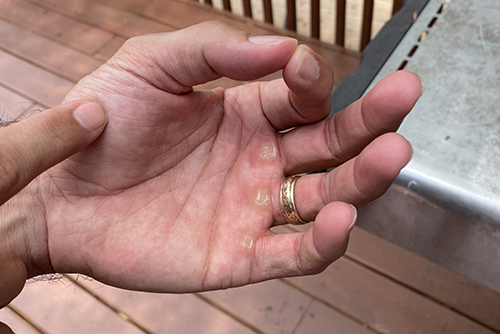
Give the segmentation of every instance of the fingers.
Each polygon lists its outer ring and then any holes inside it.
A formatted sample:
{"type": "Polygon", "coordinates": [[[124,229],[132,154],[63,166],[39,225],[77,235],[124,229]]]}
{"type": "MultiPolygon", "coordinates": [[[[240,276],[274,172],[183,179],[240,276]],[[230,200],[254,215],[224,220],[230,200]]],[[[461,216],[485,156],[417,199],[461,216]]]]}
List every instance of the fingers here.
{"type": "Polygon", "coordinates": [[[2,308],[9,304],[21,291],[24,287],[27,276],[27,272],[23,263],[17,255],[13,251],[8,248],[0,246],[0,308],[2,308]]]}
{"type": "Polygon", "coordinates": [[[382,195],[388,188],[401,169],[411,158],[411,146],[402,136],[392,133],[379,137],[363,151],[360,155],[327,174],[318,174],[306,175],[299,179],[295,187],[295,201],[299,215],[306,220],[314,221],[312,227],[305,233],[266,236],[260,242],[257,262],[260,267],[252,271],[259,274],[253,280],[257,281],[279,277],[319,273],[346,252],[349,234],[354,226],[356,218],[356,208],[344,202],[353,203],[360,206],[382,195]]]}
{"type": "Polygon", "coordinates": [[[345,253],[348,241],[348,236],[354,225],[356,218],[356,210],[351,206],[345,203],[335,202],[324,207],[317,216],[314,224],[307,232],[267,236],[262,239],[261,253],[257,255],[259,259],[259,267],[254,270],[256,274],[255,281],[281,277],[319,273],[345,253]]]}
{"type": "Polygon", "coordinates": [[[333,73],[330,67],[320,56],[315,53],[307,46],[301,45],[296,50],[288,63],[283,70],[283,80],[276,80],[261,86],[261,102],[264,114],[276,130],[283,130],[295,126],[316,122],[327,117],[331,109],[331,96],[334,82],[333,77],[333,73]]]}
{"type": "Polygon", "coordinates": [[[285,162],[286,174],[291,174],[314,171],[337,166],[357,155],[369,143],[382,134],[396,131],[404,118],[410,111],[422,93],[422,83],[418,76],[406,71],[400,71],[390,75],[381,81],[364,97],[352,104],[341,112],[319,123],[300,127],[284,135],[280,145],[285,162]]]}
{"type": "Polygon", "coordinates": [[[328,173],[305,175],[297,181],[295,189],[295,200],[298,213],[303,219],[311,221],[326,204],[335,201],[341,201],[353,204],[357,207],[362,206],[384,194],[405,165],[410,161],[412,154],[411,144],[398,134],[390,133],[377,138],[356,157],[328,173]]]}
{"type": "Polygon", "coordinates": [[[126,43],[108,63],[112,66],[122,68],[142,78],[156,87],[169,92],[179,94],[191,91],[192,87],[224,76],[237,80],[253,80],[282,69],[293,54],[297,46],[297,41],[291,38],[278,36],[252,36],[232,26],[222,22],[206,22],[181,30],[164,34],[154,34],[133,38],[126,43]]]}
{"type": "Polygon", "coordinates": [[[45,111],[8,127],[0,129],[0,205],[6,201],[24,187],[39,174],[89,145],[100,135],[107,121],[107,117],[102,107],[94,103],[84,103],[80,101],[74,101],[45,111]]]}

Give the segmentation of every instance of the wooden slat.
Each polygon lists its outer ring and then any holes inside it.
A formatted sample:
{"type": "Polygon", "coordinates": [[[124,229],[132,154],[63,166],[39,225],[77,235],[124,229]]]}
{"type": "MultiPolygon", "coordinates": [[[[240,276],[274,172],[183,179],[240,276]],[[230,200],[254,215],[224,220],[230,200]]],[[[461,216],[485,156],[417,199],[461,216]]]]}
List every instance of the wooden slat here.
{"type": "Polygon", "coordinates": [[[222,0],[223,2],[223,8],[228,11],[231,11],[231,4],[230,0],[222,0]]]}
{"type": "Polygon", "coordinates": [[[403,4],[403,0],[393,0],[392,15],[393,15],[402,8],[403,4]]]}
{"type": "Polygon", "coordinates": [[[320,38],[320,0],[311,0],[311,36],[315,38],[320,38]]]}
{"type": "Polygon", "coordinates": [[[33,33],[27,31],[4,21],[0,20],[0,47],[21,58],[25,59],[61,76],[76,83],[83,77],[89,74],[100,66],[102,62],[52,41],[33,33]]]}
{"type": "Polygon", "coordinates": [[[18,316],[13,313],[10,309],[6,308],[4,309],[0,309],[0,322],[1,322],[7,325],[12,329],[14,333],[19,334],[40,334],[36,331],[18,316]]]}
{"type": "Polygon", "coordinates": [[[19,59],[3,51],[0,51],[0,84],[21,95],[40,104],[45,107],[50,107],[57,106],[74,85],[73,83],[69,81],[39,68],[33,65],[19,59]]]}
{"type": "Polygon", "coordinates": [[[13,23],[25,29],[39,33],[63,44],[68,45],[87,54],[91,55],[109,40],[112,36],[111,34],[65,17],[29,3],[23,1],[13,0],[2,0],[1,4],[0,17],[8,22],[13,23]]]}
{"type": "Polygon", "coordinates": [[[128,314],[133,315],[134,318],[155,333],[231,333],[254,334],[254,332],[218,309],[210,305],[194,295],[190,294],[181,295],[177,294],[158,294],[130,291],[114,288],[93,280],[81,280],[80,278],[79,283],[90,289],[101,297],[104,298],[128,314]]]}
{"type": "Polygon", "coordinates": [[[296,20],[297,20],[296,9],[296,4],[295,0],[286,0],[287,8],[286,28],[292,31],[297,31],[296,20]]]}
{"type": "Polygon", "coordinates": [[[295,334],[330,334],[334,333],[345,334],[373,334],[375,333],[354,321],[346,321],[345,317],[337,313],[332,312],[330,308],[324,304],[314,300],[309,307],[307,311],[302,318],[301,322],[293,332],[295,334]]]}
{"type": "Polygon", "coordinates": [[[249,286],[223,291],[217,291],[204,293],[203,295],[230,312],[237,316],[254,325],[261,331],[268,334],[292,333],[297,326],[301,318],[308,308],[312,301],[310,297],[278,281],[271,281],[253,286],[249,286]]]}
{"type": "Polygon", "coordinates": [[[500,332],[500,293],[487,288],[464,277],[450,271],[428,260],[418,256],[359,228],[355,228],[351,234],[350,243],[347,254],[351,257],[381,273],[390,277],[454,309],[500,332]]]}
{"type": "Polygon", "coordinates": [[[243,0],[243,4],[244,14],[246,17],[252,18],[253,16],[252,12],[252,8],[251,1],[249,0],[243,0]]]}
{"type": "Polygon", "coordinates": [[[273,16],[272,1],[270,0],[263,0],[264,18],[265,22],[270,23],[268,24],[273,24],[274,21],[273,16]]]}
{"type": "Polygon", "coordinates": [[[145,334],[140,330],[131,324],[92,297],[82,290],[67,282],[60,281],[56,282],[39,282],[28,284],[21,293],[11,304],[27,315],[50,333],[95,334],[106,333],[137,334],[145,334]]]}
{"type": "Polygon", "coordinates": [[[345,19],[346,13],[346,0],[337,0],[336,21],[336,38],[335,43],[338,45],[343,47],[345,43],[345,31],[346,23],[345,19]]]}
{"type": "Polygon", "coordinates": [[[77,18],[82,23],[95,25],[101,29],[124,38],[127,38],[148,33],[173,31],[173,28],[167,25],[156,22],[118,8],[113,7],[106,4],[94,1],[82,0],[70,0],[66,1],[52,0],[27,0],[29,2],[74,19],[77,18]]]}
{"type": "Polygon", "coordinates": [[[203,294],[213,302],[254,326],[261,332],[269,334],[295,333],[299,330],[304,333],[324,334],[333,333],[369,333],[361,324],[339,313],[332,308],[319,306],[316,301],[309,296],[280,281],[274,280],[259,284],[221,291],[208,292],[203,294]],[[316,316],[316,312],[322,312],[321,319],[328,318],[337,320],[328,323],[331,327],[320,329],[314,321],[303,322],[309,317],[316,316]],[[350,328],[353,332],[343,332],[342,328],[350,328]]]}
{"type": "Polygon", "coordinates": [[[373,16],[374,0],[364,0],[362,28],[361,42],[360,46],[360,50],[364,49],[371,39],[372,24],[373,20],[373,16]]]}
{"type": "Polygon", "coordinates": [[[363,322],[378,332],[387,333],[408,333],[417,334],[421,333],[460,334],[493,334],[494,332],[475,322],[439,304],[364,267],[345,258],[341,258],[320,275],[309,277],[295,278],[288,280],[293,284],[307,291],[317,298],[337,307],[363,322]]]}

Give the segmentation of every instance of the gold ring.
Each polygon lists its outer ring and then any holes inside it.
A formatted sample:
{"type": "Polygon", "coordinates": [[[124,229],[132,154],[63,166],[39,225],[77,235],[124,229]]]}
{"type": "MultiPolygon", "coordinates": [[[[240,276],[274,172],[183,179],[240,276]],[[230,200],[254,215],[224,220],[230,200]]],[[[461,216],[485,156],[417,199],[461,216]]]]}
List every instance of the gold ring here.
{"type": "Polygon", "coordinates": [[[295,185],[300,176],[292,176],[285,179],[281,185],[280,192],[280,203],[281,209],[285,219],[289,224],[296,225],[301,225],[309,223],[302,219],[298,213],[295,204],[294,197],[295,185]]]}

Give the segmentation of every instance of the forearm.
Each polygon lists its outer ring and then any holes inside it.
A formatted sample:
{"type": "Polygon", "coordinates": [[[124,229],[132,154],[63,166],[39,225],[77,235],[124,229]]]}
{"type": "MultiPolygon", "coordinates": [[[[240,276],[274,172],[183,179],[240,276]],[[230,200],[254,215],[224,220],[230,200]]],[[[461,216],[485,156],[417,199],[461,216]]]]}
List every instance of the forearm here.
{"type": "Polygon", "coordinates": [[[29,278],[42,274],[53,272],[51,265],[47,245],[47,233],[44,214],[45,210],[42,201],[39,189],[40,176],[0,207],[0,246],[6,247],[12,250],[17,254],[24,264],[29,278]]]}

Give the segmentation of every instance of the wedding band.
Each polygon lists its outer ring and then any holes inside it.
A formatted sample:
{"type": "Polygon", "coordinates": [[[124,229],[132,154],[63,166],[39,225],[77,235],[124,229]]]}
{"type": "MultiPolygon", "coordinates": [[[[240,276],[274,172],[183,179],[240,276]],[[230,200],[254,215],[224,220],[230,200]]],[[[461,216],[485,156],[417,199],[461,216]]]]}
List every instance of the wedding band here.
{"type": "Polygon", "coordinates": [[[292,176],[285,179],[281,185],[280,192],[280,203],[281,209],[285,219],[289,224],[296,225],[301,225],[309,223],[303,220],[298,213],[295,204],[294,197],[295,185],[300,176],[292,176]]]}

